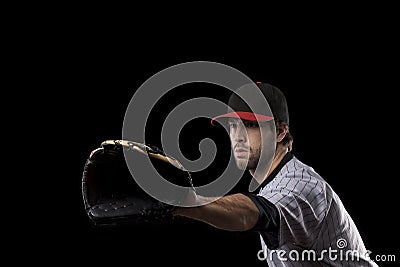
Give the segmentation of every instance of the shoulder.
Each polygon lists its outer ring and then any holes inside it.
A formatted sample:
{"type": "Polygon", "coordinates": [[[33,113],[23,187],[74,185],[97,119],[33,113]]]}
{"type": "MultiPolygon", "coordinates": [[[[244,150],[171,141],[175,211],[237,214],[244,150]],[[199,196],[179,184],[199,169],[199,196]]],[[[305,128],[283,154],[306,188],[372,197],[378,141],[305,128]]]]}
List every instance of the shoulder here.
{"type": "Polygon", "coordinates": [[[317,198],[324,197],[327,186],[327,184],[323,178],[311,167],[302,162],[295,157],[294,157],[285,164],[272,181],[260,190],[260,195],[275,203],[291,201],[295,198],[309,203],[317,198]]]}

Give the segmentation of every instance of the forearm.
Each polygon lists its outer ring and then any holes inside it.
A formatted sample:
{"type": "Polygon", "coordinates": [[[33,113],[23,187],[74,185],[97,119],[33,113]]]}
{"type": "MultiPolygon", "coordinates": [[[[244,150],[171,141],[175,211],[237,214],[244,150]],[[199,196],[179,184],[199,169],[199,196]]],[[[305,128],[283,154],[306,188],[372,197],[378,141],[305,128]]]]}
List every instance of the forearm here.
{"type": "MultiPolygon", "coordinates": [[[[213,202],[201,206],[193,207],[178,208],[173,214],[183,216],[205,222],[217,228],[234,231],[245,231],[250,229],[258,222],[259,212],[257,206],[246,196],[242,194],[235,194],[222,197],[213,202]]],[[[198,196],[200,203],[202,197],[198,196]]]]}

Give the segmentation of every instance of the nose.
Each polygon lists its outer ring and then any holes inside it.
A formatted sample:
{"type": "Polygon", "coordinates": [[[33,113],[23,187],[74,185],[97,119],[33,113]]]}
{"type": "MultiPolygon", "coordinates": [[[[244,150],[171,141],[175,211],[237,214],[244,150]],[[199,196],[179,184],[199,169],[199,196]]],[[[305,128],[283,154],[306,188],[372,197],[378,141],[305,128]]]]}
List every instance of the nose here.
{"type": "Polygon", "coordinates": [[[234,131],[233,135],[234,141],[238,143],[241,142],[246,142],[247,138],[247,133],[245,128],[240,122],[234,131]]]}

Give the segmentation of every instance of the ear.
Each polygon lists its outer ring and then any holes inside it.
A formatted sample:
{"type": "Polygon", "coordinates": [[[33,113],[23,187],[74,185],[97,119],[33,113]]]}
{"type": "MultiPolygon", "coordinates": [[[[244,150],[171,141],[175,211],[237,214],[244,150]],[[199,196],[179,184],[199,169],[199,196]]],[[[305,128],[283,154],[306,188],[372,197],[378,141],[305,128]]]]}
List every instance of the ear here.
{"type": "Polygon", "coordinates": [[[288,126],[286,124],[282,123],[280,123],[278,127],[277,125],[276,131],[277,133],[276,140],[278,143],[282,141],[286,135],[288,131],[288,126]]]}

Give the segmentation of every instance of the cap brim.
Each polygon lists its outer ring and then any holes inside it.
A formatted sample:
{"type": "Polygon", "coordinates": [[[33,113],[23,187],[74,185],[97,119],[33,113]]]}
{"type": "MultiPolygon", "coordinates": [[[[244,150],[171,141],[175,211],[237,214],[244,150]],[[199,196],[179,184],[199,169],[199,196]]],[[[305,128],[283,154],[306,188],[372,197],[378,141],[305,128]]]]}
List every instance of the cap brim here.
{"type": "Polygon", "coordinates": [[[229,113],[223,114],[215,117],[211,119],[211,124],[214,125],[214,121],[223,118],[239,118],[243,120],[255,121],[262,122],[270,121],[274,119],[272,116],[263,115],[250,112],[231,112],[229,113]]]}

